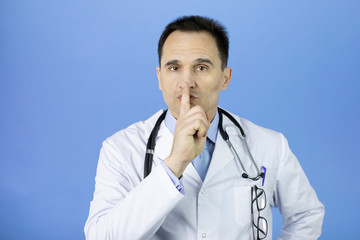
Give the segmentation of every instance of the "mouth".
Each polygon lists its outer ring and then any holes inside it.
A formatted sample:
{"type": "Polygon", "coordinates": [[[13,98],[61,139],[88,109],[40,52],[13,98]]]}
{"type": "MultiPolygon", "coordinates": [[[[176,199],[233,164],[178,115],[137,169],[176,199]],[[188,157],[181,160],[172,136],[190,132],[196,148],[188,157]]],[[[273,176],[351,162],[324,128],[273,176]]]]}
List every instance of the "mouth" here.
{"type": "MultiPolygon", "coordinates": [[[[190,95],[190,102],[191,102],[195,100],[199,98],[193,95],[190,95]]],[[[177,97],[181,102],[182,99],[182,95],[180,95],[177,97]]]]}

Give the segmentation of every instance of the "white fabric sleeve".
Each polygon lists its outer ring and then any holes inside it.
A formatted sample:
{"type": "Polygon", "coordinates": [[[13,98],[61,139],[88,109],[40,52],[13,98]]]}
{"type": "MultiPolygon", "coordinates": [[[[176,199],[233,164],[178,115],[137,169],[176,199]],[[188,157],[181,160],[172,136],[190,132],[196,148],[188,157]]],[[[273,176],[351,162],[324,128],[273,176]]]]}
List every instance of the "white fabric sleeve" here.
{"type": "Polygon", "coordinates": [[[137,172],[132,168],[133,177],[124,168],[124,162],[121,158],[119,152],[111,143],[105,141],[100,154],[97,171],[94,196],[92,203],[91,201],[89,216],[84,229],[85,235],[87,240],[100,239],[147,239],[154,235],[163,222],[168,213],[172,210],[184,196],[177,190],[166,172],[162,166],[155,167],[149,176],[137,184],[133,184],[140,179],[133,173],[137,172]]]}
{"type": "Polygon", "coordinates": [[[281,146],[282,146],[280,163],[277,175],[274,199],[275,204],[279,209],[283,218],[283,226],[279,240],[311,240],[320,238],[322,224],[324,215],[324,205],[319,201],[315,192],[311,186],[304,172],[296,158],[289,148],[287,141],[283,135],[281,135],[281,146]]]}

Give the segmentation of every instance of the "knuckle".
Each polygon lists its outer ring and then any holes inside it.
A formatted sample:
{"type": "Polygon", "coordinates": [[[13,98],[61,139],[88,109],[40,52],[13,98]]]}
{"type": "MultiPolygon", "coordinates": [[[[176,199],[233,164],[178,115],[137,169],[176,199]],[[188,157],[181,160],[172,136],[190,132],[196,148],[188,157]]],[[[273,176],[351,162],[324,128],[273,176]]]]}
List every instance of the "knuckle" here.
{"type": "Polygon", "coordinates": [[[199,105],[197,105],[193,107],[195,111],[196,110],[197,112],[201,112],[199,111],[203,112],[202,107],[199,105]]]}
{"type": "Polygon", "coordinates": [[[197,112],[196,115],[197,119],[204,121],[206,120],[206,115],[202,112],[197,112]]]}
{"type": "Polygon", "coordinates": [[[202,125],[202,121],[200,119],[196,119],[195,121],[194,119],[194,125],[198,127],[200,127],[202,125]]]}

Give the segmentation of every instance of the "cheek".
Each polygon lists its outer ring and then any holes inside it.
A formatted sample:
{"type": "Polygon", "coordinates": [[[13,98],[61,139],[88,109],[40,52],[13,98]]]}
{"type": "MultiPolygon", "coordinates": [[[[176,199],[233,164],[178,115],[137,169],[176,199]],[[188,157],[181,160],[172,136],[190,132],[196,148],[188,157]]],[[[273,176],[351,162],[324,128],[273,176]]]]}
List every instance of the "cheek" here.
{"type": "Polygon", "coordinates": [[[167,95],[171,95],[173,92],[173,88],[172,84],[169,84],[169,81],[163,84],[163,90],[167,95]]]}
{"type": "Polygon", "coordinates": [[[210,82],[204,86],[203,87],[203,91],[206,91],[210,96],[215,94],[219,92],[221,88],[221,83],[218,81],[212,81],[210,82]]]}
{"type": "Polygon", "coordinates": [[[165,91],[169,92],[174,91],[172,90],[176,88],[177,80],[178,78],[173,74],[168,74],[164,73],[161,77],[161,83],[162,87],[165,91]]]}
{"type": "Polygon", "coordinates": [[[204,96],[206,96],[206,101],[210,104],[214,102],[217,102],[218,98],[219,98],[220,88],[221,87],[219,83],[217,82],[212,84],[211,84],[204,87],[203,90],[204,96]]]}
{"type": "Polygon", "coordinates": [[[175,100],[176,90],[174,85],[168,83],[171,83],[168,81],[162,83],[162,92],[164,100],[169,104],[172,104],[175,100]]]}

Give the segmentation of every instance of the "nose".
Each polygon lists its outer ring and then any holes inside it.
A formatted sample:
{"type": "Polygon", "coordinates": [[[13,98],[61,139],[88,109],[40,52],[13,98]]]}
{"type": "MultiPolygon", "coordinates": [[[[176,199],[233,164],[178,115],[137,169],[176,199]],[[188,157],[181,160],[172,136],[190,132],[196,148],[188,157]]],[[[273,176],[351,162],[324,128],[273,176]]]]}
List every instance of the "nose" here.
{"type": "Polygon", "coordinates": [[[191,88],[195,87],[196,83],[195,78],[195,74],[190,70],[185,70],[187,71],[183,71],[183,73],[181,77],[180,87],[182,88],[184,87],[184,83],[188,83],[189,88],[191,88]]]}

